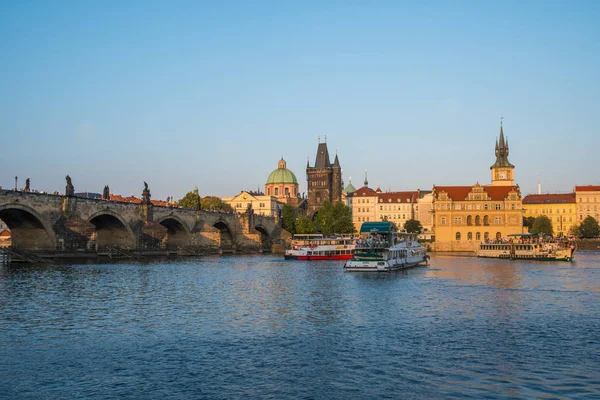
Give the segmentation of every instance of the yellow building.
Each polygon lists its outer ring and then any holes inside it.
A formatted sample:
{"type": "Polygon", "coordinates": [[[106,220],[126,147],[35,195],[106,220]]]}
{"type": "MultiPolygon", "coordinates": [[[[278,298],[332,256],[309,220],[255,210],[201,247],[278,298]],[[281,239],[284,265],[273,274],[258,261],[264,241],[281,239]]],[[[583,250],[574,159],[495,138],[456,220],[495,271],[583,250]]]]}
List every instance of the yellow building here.
{"type": "Polygon", "coordinates": [[[578,222],[580,223],[589,216],[594,217],[600,223],[600,186],[586,185],[588,186],[575,186],[575,194],[577,202],[577,210],[578,222]]]}
{"type": "Polygon", "coordinates": [[[277,215],[278,211],[283,205],[273,196],[263,195],[262,193],[258,193],[246,191],[242,191],[237,196],[229,197],[223,197],[223,201],[230,205],[237,213],[245,213],[250,204],[255,214],[274,217],[277,215]]]}
{"type": "Polygon", "coordinates": [[[509,148],[501,125],[500,135],[495,148],[496,161],[491,167],[492,185],[452,186],[433,186],[433,200],[435,244],[435,251],[475,251],[481,241],[506,237],[506,235],[523,233],[522,219],[523,215],[520,188],[514,184],[514,166],[508,160],[509,148]]]}
{"type": "Polygon", "coordinates": [[[394,223],[400,231],[402,230],[406,221],[412,219],[418,219],[418,203],[420,192],[416,191],[386,192],[382,192],[380,189],[374,190],[368,187],[368,181],[365,174],[365,181],[363,187],[346,195],[346,205],[351,209],[353,222],[358,232],[363,222],[369,222],[386,220],[394,223]]]}
{"type": "Polygon", "coordinates": [[[575,193],[568,193],[564,194],[537,194],[527,195],[523,200],[524,217],[531,217],[535,218],[544,215],[548,217],[552,223],[554,234],[564,236],[568,235],[572,226],[577,224],[577,211],[575,199],[575,193]]]}

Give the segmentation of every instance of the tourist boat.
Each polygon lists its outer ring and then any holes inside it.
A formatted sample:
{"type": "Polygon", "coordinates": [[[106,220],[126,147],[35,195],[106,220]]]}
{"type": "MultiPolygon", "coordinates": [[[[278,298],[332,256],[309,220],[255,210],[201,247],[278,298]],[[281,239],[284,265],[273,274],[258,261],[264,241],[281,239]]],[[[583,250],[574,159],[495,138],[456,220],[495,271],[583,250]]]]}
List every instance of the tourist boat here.
{"type": "Polygon", "coordinates": [[[421,245],[413,234],[401,233],[394,232],[394,227],[391,222],[371,222],[363,223],[361,227],[361,234],[366,234],[367,238],[359,242],[353,258],[345,263],[344,269],[348,271],[367,272],[385,272],[404,269],[428,264],[429,257],[426,253],[425,247],[421,245]]]}
{"type": "Polygon", "coordinates": [[[556,240],[544,235],[530,234],[514,234],[508,239],[501,239],[494,241],[488,241],[480,243],[477,253],[477,257],[490,258],[514,259],[521,260],[556,261],[573,261],[575,250],[575,244],[567,240],[556,240]]]}
{"type": "Polygon", "coordinates": [[[343,237],[325,238],[319,234],[308,234],[304,235],[294,235],[292,242],[292,248],[285,251],[285,260],[305,260],[309,261],[328,260],[347,260],[352,258],[356,247],[357,239],[350,237],[343,237]]]}

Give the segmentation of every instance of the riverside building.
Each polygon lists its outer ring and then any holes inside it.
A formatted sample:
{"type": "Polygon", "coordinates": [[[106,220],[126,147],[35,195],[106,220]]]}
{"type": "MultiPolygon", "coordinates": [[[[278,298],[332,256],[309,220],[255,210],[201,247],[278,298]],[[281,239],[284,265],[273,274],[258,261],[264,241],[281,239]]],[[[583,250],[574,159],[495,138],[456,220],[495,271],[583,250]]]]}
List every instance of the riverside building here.
{"type": "Polygon", "coordinates": [[[495,147],[496,162],[490,167],[491,173],[491,185],[483,185],[477,184],[469,186],[447,186],[433,185],[433,201],[435,244],[435,251],[475,251],[481,241],[503,238],[511,234],[521,234],[523,230],[522,220],[523,214],[522,200],[519,186],[514,183],[514,166],[508,161],[509,149],[508,142],[504,136],[503,129],[501,124],[500,135],[495,147]]]}
{"type": "Polygon", "coordinates": [[[553,227],[554,235],[565,236],[569,234],[571,227],[577,224],[577,210],[575,201],[576,197],[575,193],[566,193],[562,194],[531,194],[523,198],[524,217],[531,217],[535,218],[544,215],[550,219],[553,227]]]}

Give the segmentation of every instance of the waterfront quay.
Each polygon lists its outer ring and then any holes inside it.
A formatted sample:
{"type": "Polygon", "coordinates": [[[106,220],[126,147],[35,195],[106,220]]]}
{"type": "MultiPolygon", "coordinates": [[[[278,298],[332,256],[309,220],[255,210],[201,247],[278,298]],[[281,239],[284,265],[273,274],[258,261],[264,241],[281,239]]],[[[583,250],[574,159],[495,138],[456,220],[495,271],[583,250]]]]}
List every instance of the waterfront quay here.
{"type": "Polygon", "coordinates": [[[108,264],[30,265],[0,266],[0,376],[0,397],[10,399],[66,398],[71,399],[191,399],[265,399],[399,399],[523,399],[536,398],[587,399],[600,398],[600,312],[600,252],[581,252],[575,262],[556,264],[432,255],[431,267],[381,274],[344,273],[341,262],[291,262],[274,255],[189,258],[145,263],[126,261],[108,264]]]}

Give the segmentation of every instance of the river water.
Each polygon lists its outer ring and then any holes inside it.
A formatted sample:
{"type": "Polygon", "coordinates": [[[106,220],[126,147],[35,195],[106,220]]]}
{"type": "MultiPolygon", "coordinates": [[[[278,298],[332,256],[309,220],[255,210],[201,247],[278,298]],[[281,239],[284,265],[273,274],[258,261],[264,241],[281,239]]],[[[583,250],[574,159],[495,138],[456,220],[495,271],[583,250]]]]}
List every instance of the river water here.
{"type": "Polygon", "coordinates": [[[600,398],[600,252],[580,252],[573,263],[521,262],[432,255],[431,266],[402,272],[366,274],[344,272],[340,262],[313,263],[285,261],[276,256],[232,256],[132,264],[37,266],[0,266],[0,399],[105,399],[110,398],[179,399],[201,398],[218,399],[255,398],[283,399],[424,398],[600,398]]]}

